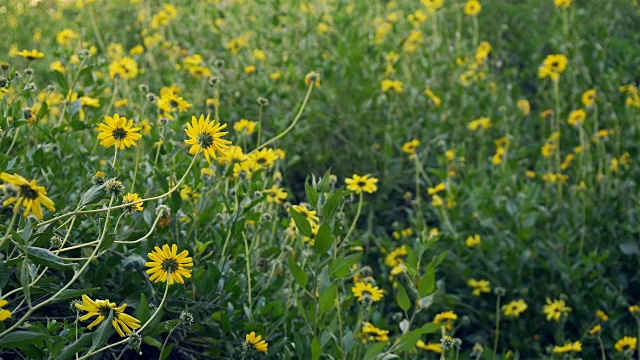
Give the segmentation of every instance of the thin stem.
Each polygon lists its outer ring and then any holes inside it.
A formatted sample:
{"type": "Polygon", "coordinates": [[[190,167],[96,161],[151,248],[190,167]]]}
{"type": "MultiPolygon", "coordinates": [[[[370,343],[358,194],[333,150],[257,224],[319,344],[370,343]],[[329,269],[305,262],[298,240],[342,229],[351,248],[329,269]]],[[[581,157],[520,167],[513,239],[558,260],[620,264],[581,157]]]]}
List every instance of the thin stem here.
{"type": "Polygon", "coordinates": [[[161,349],[160,350],[160,356],[161,356],[168,343],[168,341],[173,333],[183,322],[181,319],[178,324],[171,329],[164,341],[161,349]]]}
{"type": "Polygon", "coordinates": [[[263,106],[261,103],[259,107],[258,122],[258,126],[257,145],[255,146],[260,146],[261,141],[262,129],[262,120],[263,110],[263,106]]]}
{"type": "Polygon", "coordinates": [[[346,244],[348,239],[350,235],[354,229],[360,216],[363,203],[363,194],[361,190],[360,194],[358,206],[356,212],[356,214],[350,227],[347,233],[341,243],[342,244],[346,244]]]}
{"type": "Polygon", "coordinates": [[[295,126],[299,120],[305,108],[311,93],[314,87],[313,81],[309,86],[307,92],[305,96],[302,104],[296,116],[291,124],[282,132],[276,136],[271,139],[267,141],[263,144],[256,147],[251,153],[265,147],[270,144],[278,140],[284,136],[292,130],[295,126]]]}
{"type": "Polygon", "coordinates": [[[248,289],[248,298],[249,308],[251,316],[253,315],[252,306],[252,287],[251,280],[250,263],[249,248],[248,243],[246,237],[243,232],[243,236],[245,248],[246,266],[248,289]]]}
{"type": "Polygon", "coordinates": [[[115,168],[115,165],[118,153],[118,144],[115,144],[115,150],[113,159],[112,164],[112,168],[116,169],[115,168]]]}
{"type": "Polygon", "coordinates": [[[20,204],[16,204],[14,208],[13,215],[10,222],[4,235],[0,241],[0,248],[1,250],[4,246],[8,238],[10,233],[12,230],[18,215],[18,210],[17,206],[20,204]]]}
{"type": "Polygon", "coordinates": [[[98,213],[107,211],[109,209],[118,209],[144,202],[153,201],[169,196],[171,193],[175,192],[185,179],[189,173],[196,159],[199,152],[199,147],[192,161],[182,177],[176,184],[176,185],[167,192],[163,194],[156,196],[148,198],[140,199],[133,202],[112,207],[105,209],[106,208],[79,211],[75,211],[61,215],[46,221],[36,224],[35,227],[40,227],[61,219],[64,218],[75,215],[86,214],[98,213]]]}
{"type": "Polygon", "coordinates": [[[497,350],[499,338],[500,328],[500,304],[501,296],[499,295],[497,296],[496,311],[496,316],[495,314],[496,320],[496,330],[493,349],[493,358],[496,359],[497,357],[497,350]]]}

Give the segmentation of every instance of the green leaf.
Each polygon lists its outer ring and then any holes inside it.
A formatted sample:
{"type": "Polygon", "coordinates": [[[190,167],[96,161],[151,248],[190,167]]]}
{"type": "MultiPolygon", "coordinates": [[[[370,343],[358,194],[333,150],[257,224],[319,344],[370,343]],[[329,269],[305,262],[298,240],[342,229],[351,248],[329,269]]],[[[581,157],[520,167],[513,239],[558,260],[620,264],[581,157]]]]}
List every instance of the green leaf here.
{"type": "Polygon", "coordinates": [[[349,269],[356,263],[357,263],[362,256],[362,253],[358,253],[347,256],[344,258],[336,258],[330,262],[328,272],[329,276],[337,279],[341,279],[349,275],[349,269]]]}
{"type": "Polygon", "coordinates": [[[308,220],[302,215],[298,212],[292,208],[289,208],[289,211],[298,229],[303,236],[308,237],[310,238],[312,235],[311,226],[308,220]]]}
{"type": "Polygon", "coordinates": [[[172,343],[162,350],[160,357],[161,360],[166,360],[170,355],[175,345],[176,344],[172,343]]]}
{"type": "Polygon", "coordinates": [[[75,299],[79,298],[84,294],[86,295],[91,294],[100,289],[99,287],[93,287],[95,288],[75,289],[66,289],[60,293],[60,295],[55,299],[58,300],[75,299]]]}
{"type": "Polygon", "coordinates": [[[84,334],[76,341],[70,344],[63,348],[61,353],[57,355],[56,359],[65,360],[75,358],[75,354],[79,352],[87,346],[91,340],[94,334],[93,332],[89,332],[84,334]]]}
{"type": "Polygon", "coordinates": [[[421,298],[427,296],[435,291],[435,268],[432,263],[429,263],[426,269],[425,273],[420,280],[418,286],[418,293],[421,298]]]}
{"type": "Polygon", "coordinates": [[[141,293],[140,297],[140,301],[139,305],[136,309],[136,317],[141,323],[145,323],[150,317],[150,309],[148,303],[148,302],[144,293],[141,293]]]}
{"type": "Polygon", "coordinates": [[[27,246],[26,249],[29,259],[34,263],[39,265],[43,265],[52,269],[61,270],[73,270],[76,265],[69,263],[65,263],[63,259],[47,249],[40,248],[36,247],[27,246]]]}
{"type": "Polygon", "coordinates": [[[88,189],[83,195],[79,203],[79,207],[91,204],[103,198],[105,194],[104,188],[104,184],[102,185],[95,185],[88,189]]]}
{"type": "Polygon", "coordinates": [[[427,323],[421,327],[421,329],[423,332],[423,334],[430,334],[435,333],[440,330],[440,328],[445,324],[439,323],[441,324],[433,323],[427,323]]]}
{"type": "Polygon", "coordinates": [[[339,206],[340,201],[344,195],[343,195],[342,191],[337,191],[329,196],[322,208],[322,213],[324,221],[329,221],[333,218],[336,213],[339,206]]]}
{"type": "Polygon", "coordinates": [[[288,263],[289,261],[289,268],[290,268],[295,280],[300,286],[304,288],[307,285],[308,281],[308,277],[306,273],[298,266],[293,257],[290,257],[288,263]]]}
{"type": "Polygon", "coordinates": [[[337,293],[337,287],[334,283],[326,289],[320,296],[319,301],[319,306],[321,313],[326,312],[332,308],[335,304],[337,293]]]}
{"type": "Polygon", "coordinates": [[[331,171],[331,167],[325,174],[319,183],[317,187],[318,191],[321,193],[323,193],[327,191],[329,186],[331,171]]]}
{"type": "Polygon", "coordinates": [[[1,291],[8,282],[10,277],[10,273],[4,261],[0,261],[0,289],[1,291]]]}
{"type": "Polygon", "coordinates": [[[322,348],[319,340],[315,337],[314,338],[311,344],[312,360],[319,360],[322,353],[322,348]]]}
{"type": "Polygon", "coordinates": [[[308,202],[315,208],[317,206],[319,197],[318,192],[309,184],[309,180],[308,177],[305,181],[305,190],[307,197],[308,202]]]}
{"type": "Polygon", "coordinates": [[[35,341],[48,339],[50,337],[47,335],[42,333],[38,333],[27,331],[13,331],[0,339],[0,348],[14,348],[33,343],[35,341]]]}
{"type": "Polygon", "coordinates": [[[143,343],[155,347],[159,349],[162,347],[162,343],[158,340],[155,338],[151,336],[144,336],[143,339],[143,343]]]}
{"type": "Polygon", "coordinates": [[[37,114],[37,119],[40,120],[48,113],[48,106],[47,102],[42,102],[41,108],[40,109],[37,114]]]}
{"type": "Polygon", "coordinates": [[[423,331],[421,328],[414,330],[407,333],[402,336],[396,350],[400,352],[401,351],[406,351],[413,348],[417,342],[424,333],[424,329],[423,331]]]}
{"type": "Polygon", "coordinates": [[[20,280],[24,295],[29,308],[31,307],[31,297],[30,290],[31,288],[30,283],[30,279],[28,267],[28,260],[25,256],[25,260],[24,258],[21,268],[21,271],[20,280]]]}
{"type": "Polygon", "coordinates": [[[64,94],[68,94],[69,90],[69,86],[66,78],[63,74],[58,71],[53,71],[57,83],[60,88],[60,93],[64,94]]]}
{"type": "Polygon", "coordinates": [[[102,241],[99,246],[99,252],[102,252],[111,248],[115,241],[115,236],[112,232],[108,232],[102,241]]]}
{"type": "Polygon", "coordinates": [[[331,229],[327,222],[322,224],[318,230],[315,240],[314,248],[318,254],[325,254],[331,247],[333,243],[333,238],[331,229]]]}
{"type": "Polygon", "coordinates": [[[398,302],[398,303],[401,309],[405,312],[409,310],[411,306],[411,302],[409,297],[404,287],[400,282],[396,282],[397,284],[398,296],[397,294],[398,302]]]}
{"type": "Polygon", "coordinates": [[[114,332],[114,329],[112,325],[113,317],[113,309],[106,320],[105,318],[95,332],[92,339],[92,343],[91,350],[96,349],[106,344],[108,340],[114,332]]]}
{"type": "Polygon", "coordinates": [[[377,356],[378,355],[383,351],[386,346],[388,342],[384,341],[386,342],[376,342],[370,345],[364,355],[364,360],[375,360],[377,356]]]}
{"type": "MultiPolygon", "coordinates": [[[[81,102],[81,100],[76,100],[72,102],[71,101],[69,112],[70,116],[72,116],[79,112],[82,107],[81,102]]],[[[81,123],[80,125],[84,127],[83,123],[82,125],[81,123]]]]}

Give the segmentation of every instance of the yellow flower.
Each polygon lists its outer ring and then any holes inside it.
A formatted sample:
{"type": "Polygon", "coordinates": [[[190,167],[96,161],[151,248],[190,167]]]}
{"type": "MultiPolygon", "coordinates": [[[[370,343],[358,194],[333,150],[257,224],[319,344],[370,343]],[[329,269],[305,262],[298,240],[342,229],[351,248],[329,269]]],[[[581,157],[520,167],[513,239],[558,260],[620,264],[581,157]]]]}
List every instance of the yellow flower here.
{"type": "Polygon", "coordinates": [[[287,199],[288,193],[283,190],[283,189],[278,187],[277,185],[273,185],[271,188],[263,190],[264,191],[262,192],[267,194],[267,202],[272,203],[274,203],[280,205],[287,199]]]}
{"type": "Polygon", "coordinates": [[[153,261],[145,262],[145,266],[151,268],[145,271],[150,275],[149,280],[156,282],[167,282],[170,286],[174,281],[184,285],[183,277],[190,278],[192,270],[187,268],[193,266],[192,259],[189,255],[187,250],[183,250],[179,255],[177,252],[177,245],[173,244],[171,248],[166,244],[161,248],[155,245],[155,251],[148,253],[148,257],[153,261]]]}
{"type": "Polygon", "coordinates": [[[255,331],[250,333],[246,334],[245,341],[246,346],[247,346],[258,352],[267,352],[268,350],[268,344],[264,339],[263,341],[261,335],[256,335],[255,331]]]}
{"type": "Polygon", "coordinates": [[[443,199],[438,195],[433,195],[432,198],[432,206],[437,207],[439,207],[443,205],[443,199]]]}
{"type": "Polygon", "coordinates": [[[539,78],[543,79],[548,77],[555,81],[559,80],[559,74],[561,74],[566,68],[568,61],[565,55],[559,54],[553,55],[548,55],[545,59],[542,65],[539,69],[539,78]]]}
{"type": "Polygon", "coordinates": [[[313,83],[313,84],[316,88],[320,86],[320,74],[314,71],[312,71],[305,75],[305,83],[308,87],[309,86],[313,83]]]}
{"type": "Polygon", "coordinates": [[[23,50],[16,53],[16,56],[19,56],[24,58],[30,61],[37,59],[43,58],[45,54],[35,49],[31,49],[33,50],[23,50]]]}
{"type": "Polygon", "coordinates": [[[247,160],[251,165],[255,169],[263,168],[267,168],[272,169],[278,159],[278,155],[273,149],[269,148],[264,148],[258,151],[255,151],[249,154],[247,160]]]}
{"type": "Polygon", "coordinates": [[[433,103],[435,107],[439,107],[440,106],[442,102],[441,100],[434,92],[427,88],[424,93],[425,93],[433,103]]]}
{"type": "Polygon", "coordinates": [[[465,242],[467,247],[472,248],[480,244],[481,243],[481,239],[480,235],[476,234],[476,235],[468,237],[465,242]]]}
{"type": "Polygon", "coordinates": [[[553,353],[560,354],[562,354],[572,352],[581,352],[582,350],[582,345],[580,341],[577,341],[572,344],[571,342],[570,342],[562,346],[554,346],[553,351],[553,353]]]}
{"type": "Polygon", "coordinates": [[[508,317],[514,317],[516,318],[528,308],[528,306],[524,300],[522,299],[518,299],[520,300],[515,300],[510,302],[510,303],[503,305],[501,309],[505,316],[508,317]]]}
{"type": "Polygon", "coordinates": [[[481,5],[479,1],[475,0],[468,0],[464,7],[464,13],[468,16],[474,16],[478,14],[481,10],[481,5]]]}
{"type": "Polygon", "coordinates": [[[370,174],[368,174],[361,176],[354,174],[352,178],[346,178],[345,181],[348,190],[352,190],[357,194],[361,194],[363,191],[367,193],[371,194],[377,191],[377,185],[378,179],[370,176],[370,174]]]}
{"type": "MultiPolygon", "coordinates": [[[[312,226],[317,225],[319,221],[319,218],[316,211],[307,209],[305,206],[301,205],[293,205],[291,208],[296,211],[302,215],[309,221],[312,226]]],[[[293,218],[292,220],[291,218],[292,222],[293,224],[293,218]]]]}
{"type": "Polygon", "coordinates": [[[586,113],[583,109],[579,109],[571,112],[568,119],[568,124],[572,125],[573,126],[581,126],[586,118],[586,113]]]}
{"type": "Polygon", "coordinates": [[[253,57],[257,60],[260,61],[265,61],[266,59],[266,55],[263,51],[258,49],[254,49],[252,52],[253,57]]]}
{"type": "Polygon", "coordinates": [[[486,117],[482,117],[468,123],[468,125],[467,126],[469,130],[474,131],[479,130],[477,129],[481,128],[485,130],[491,128],[491,122],[490,118],[486,117]]]}
{"type": "Polygon", "coordinates": [[[0,317],[0,322],[4,321],[12,317],[12,312],[8,310],[2,309],[1,308],[6,307],[4,306],[8,305],[8,301],[6,300],[0,300],[0,317]]]}
{"type": "Polygon", "coordinates": [[[129,57],[125,57],[116,60],[112,62],[109,66],[109,76],[111,80],[118,78],[128,80],[133,79],[138,76],[139,70],[138,65],[134,59],[129,57]]]}
{"type": "Polygon", "coordinates": [[[136,142],[142,138],[142,134],[136,133],[141,129],[133,126],[133,120],[129,120],[127,124],[127,119],[116,114],[113,117],[105,116],[105,123],[100,123],[96,131],[99,131],[98,138],[100,140],[100,144],[106,148],[114,145],[121,150],[126,146],[128,148],[132,146],[136,146],[136,142]]]}
{"type": "Polygon", "coordinates": [[[476,296],[480,296],[482,292],[483,293],[490,293],[490,282],[486,280],[480,280],[470,279],[467,281],[467,285],[473,289],[472,294],[472,295],[476,296]]]}
{"type": "Polygon", "coordinates": [[[630,313],[635,314],[640,312],[640,305],[630,305],[628,309],[630,313]]]}
{"type": "Polygon", "coordinates": [[[568,8],[571,4],[572,2],[572,0],[554,0],[554,5],[558,8],[564,9],[568,8]]]}
{"type": "Polygon", "coordinates": [[[548,321],[555,320],[553,321],[559,322],[561,317],[568,314],[571,310],[571,308],[566,306],[566,304],[563,299],[551,301],[548,297],[546,300],[546,305],[543,306],[543,311],[546,315],[548,321]]]}
{"type": "Polygon", "coordinates": [[[446,188],[444,183],[440,183],[434,187],[429,187],[428,189],[428,193],[429,195],[433,195],[443,191],[445,191],[446,188]]]}
{"type": "Polygon", "coordinates": [[[397,248],[392,251],[388,254],[387,255],[384,262],[386,266],[393,267],[395,267],[401,264],[399,257],[405,256],[407,255],[406,246],[404,245],[402,246],[397,248]]]}
{"type": "Polygon", "coordinates": [[[596,98],[596,94],[597,94],[595,89],[592,89],[585,91],[582,96],[582,101],[585,107],[590,107],[594,105],[595,103],[596,98]]]}
{"type": "Polygon", "coordinates": [[[360,335],[361,340],[362,339],[363,343],[367,343],[367,341],[387,341],[389,340],[388,336],[389,332],[388,330],[383,330],[376,327],[372,324],[368,322],[364,322],[360,335]]]}
{"type": "Polygon", "coordinates": [[[420,143],[419,142],[417,139],[414,139],[410,141],[404,144],[403,143],[402,150],[403,152],[408,154],[410,155],[414,155],[417,147],[418,147],[420,143]]]}
{"type": "Polygon", "coordinates": [[[135,56],[140,55],[144,53],[144,47],[141,45],[137,45],[130,49],[129,53],[131,56],[135,56]]]}
{"type": "Polygon", "coordinates": [[[637,344],[637,338],[635,337],[626,336],[621,339],[617,341],[615,345],[615,349],[619,352],[622,352],[628,350],[633,350],[636,348],[637,344]]]}
{"type": "Polygon", "coordinates": [[[441,344],[437,343],[431,343],[427,344],[422,341],[423,340],[419,340],[416,344],[416,346],[424,350],[429,351],[440,354],[443,352],[443,348],[441,344]]]}
{"type": "Polygon", "coordinates": [[[217,159],[217,155],[225,156],[227,149],[232,142],[221,138],[229,132],[222,131],[227,125],[209,121],[210,115],[205,118],[202,114],[198,120],[192,115],[192,123],[187,125],[185,131],[189,139],[185,140],[185,143],[191,145],[189,152],[192,155],[196,155],[197,152],[203,152],[208,163],[211,164],[210,158],[217,159]]]}
{"type": "Polygon", "coordinates": [[[161,89],[161,95],[157,102],[157,106],[161,111],[162,115],[166,115],[169,113],[178,111],[181,112],[186,112],[192,105],[188,103],[185,99],[177,95],[177,92],[168,89],[164,91],[161,89]]]}
{"type": "Polygon", "coordinates": [[[561,170],[566,170],[571,164],[571,163],[575,157],[575,155],[571,153],[567,155],[561,165],[561,170]]]}
{"type": "Polygon", "coordinates": [[[520,99],[517,103],[517,106],[521,113],[526,116],[529,115],[530,111],[530,104],[528,100],[524,99],[520,99]]]}
{"type": "Polygon", "coordinates": [[[525,172],[525,176],[530,179],[534,179],[536,177],[536,173],[534,171],[528,170],[525,172]]]}
{"type": "Polygon", "coordinates": [[[66,72],[66,68],[63,66],[61,61],[57,60],[50,64],[50,70],[53,71],[57,71],[63,74],[67,73],[66,72]]]}
{"type": "Polygon", "coordinates": [[[279,79],[281,78],[283,74],[282,71],[276,71],[274,72],[269,74],[269,78],[274,81],[279,79]]]}
{"type": "Polygon", "coordinates": [[[119,336],[124,337],[126,335],[131,334],[132,330],[138,329],[141,327],[139,320],[125,313],[124,311],[127,305],[125,303],[119,307],[114,303],[107,300],[92,300],[86,295],[82,295],[82,303],[76,303],[75,308],[88,312],[79,318],[79,320],[84,321],[93,317],[97,317],[92,323],[87,326],[89,330],[98,325],[104,320],[108,318],[111,313],[113,313],[112,325],[115,329],[119,336]]]}
{"type": "Polygon", "coordinates": [[[591,335],[594,335],[600,333],[602,329],[602,326],[599,324],[598,324],[594,326],[587,332],[591,335]]]}
{"type": "Polygon", "coordinates": [[[370,283],[358,282],[351,289],[355,297],[361,302],[366,298],[370,298],[374,302],[380,301],[383,296],[383,291],[377,287],[373,287],[370,283]]]}
{"type": "Polygon", "coordinates": [[[128,206],[124,208],[131,213],[135,212],[144,210],[143,209],[142,202],[138,202],[134,204],[133,203],[137,201],[141,200],[137,193],[128,193],[123,197],[122,204],[124,205],[131,204],[128,206]]]}
{"type": "Polygon", "coordinates": [[[40,221],[43,217],[41,203],[51,211],[55,211],[54,202],[47,197],[46,189],[42,186],[38,186],[35,179],[29,181],[17,174],[10,174],[2,172],[0,178],[5,184],[0,186],[5,193],[7,197],[1,205],[6,206],[15,203],[12,211],[17,212],[21,206],[25,208],[24,213],[24,217],[28,216],[32,212],[40,221]]]}
{"type": "Polygon", "coordinates": [[[185,201],[192,201],[190,202],[196,201],[199,197],[200,199],[200,194],[193,190],[190,186],[186,185],[183,189],[180,190],[180,194],[181,198],[185,201]]]}
{"type": "Polygon", "coordinates": [[[57,43],[61,45],[68,45],[74,40],[78,38],[78,36],[73,30],[69,29],[65,29],[57,33],[56,38],[57,43]]]}
{"type": "Polygon", "coordinates": [[[601,310],[597,310],[596,313],[596,315],[601,321],[606,322],[609,320],[609,316],[603,311],[601,310]]]}
{"type": "Polygon", "coordinates": [[[249,65],[245,67],[244,66],[244,71],[246,74],[250,74],[255,72],[256,71],[256,67],[253,65],[249,65]]]}
{"type": "Polygon", "coordinates": [[[403,91],[403,84],[401,81],[397,80],[384,79],[381,84],[382,92],[386,92],[390,90],[394,91],[396,93],[402,93],[403,91]]]}
{"type": "Polygon", "coordinates": [[[255,122],[251,121],[252,120],[241,119],[234,124],[234,130],[239,133],[242,133],[244,129],[245,131],[246,129],[246,135],[250,135],[254,132],[255,126],[255,122]]]}
{"type": "Polygon", "coordinates": [[[430,12],[434,12],[439,9],[443,6],[443,0],[421,0],[421,2],[430,12]]]}

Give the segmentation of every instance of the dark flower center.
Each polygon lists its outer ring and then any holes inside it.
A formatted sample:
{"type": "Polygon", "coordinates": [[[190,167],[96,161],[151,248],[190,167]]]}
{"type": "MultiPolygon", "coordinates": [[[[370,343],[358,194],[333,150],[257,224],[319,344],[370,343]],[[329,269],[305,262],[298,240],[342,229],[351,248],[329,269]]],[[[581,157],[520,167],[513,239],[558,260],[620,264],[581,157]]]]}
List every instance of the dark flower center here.
{"type": "Polygon", "coordinates": [[[552,62],[551,65],[552,68],[557,68],[559,65],[559,63],[557,62],[552,62]]]}
{"type": "Polygon", "coordinates": [[[264,158],[259,158],[255,160],[257,161],[256,162],[261,165],[263,165],[268,161],[264,158]]]}
{"type": "Polygon", "coordinates": [[[366,184],[366,182],[364,181],[359,181],[355,184],[359,187],[364,187],[366,184]]]}
{"type": "Polygon", "coordinates": [[[176,259],[164,259],[162,263],[162,268],[169,273],[171,273],[175,272],[178,268],[179,265],[176,259]]]}
{"type": "Polygon", "coordinates": [[[127,131],[122,128],[117,128],[112,131],[112,136],[117,140],[121,140],[125,139],[127,135],[127,131]]]}
{"type": "Polygon", "coordinates": [[[211,134],[207,133],[202,133],[197,135],[197,142],[201,147],[205,149],[210,147],[213,143],[213,137],[211,134]]]}
{"type": "Polygon", "coordinates": [[[170,100],[170,106],[173,108],[178,107],[178,105],[179,105],[177,101],[173,100],[170,100]]]}
{"type": "Polygon", "coordinates": [[[23,197],[34,200],[34,199],[38,198],[38,192],[32,188],[28,185],[21,185],[20,188],[20,196],[23,197]]]}
{"type": "Polygon", "coordinates": [[[112,309],[109,306],[105,305],[101,305],[99,309],[100,314],[106,318],[108,318],[110,314],[112,309]]]}

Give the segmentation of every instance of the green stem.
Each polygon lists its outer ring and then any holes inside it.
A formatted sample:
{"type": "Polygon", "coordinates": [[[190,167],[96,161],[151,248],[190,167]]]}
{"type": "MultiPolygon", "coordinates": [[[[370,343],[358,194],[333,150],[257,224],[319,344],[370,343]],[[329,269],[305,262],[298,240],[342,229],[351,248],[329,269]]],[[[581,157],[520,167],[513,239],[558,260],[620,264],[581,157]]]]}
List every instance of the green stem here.
{"type": "Polygon", "coordinates": [[[341,245],[343,244],[347,244],[347,241],[350,235],[355,228],[356,225],[361,213],[361,209],[363,204],[363,195],[362,190],[359,195],[359,201],[355,216],[351,225],[347,233],[341,243],[341,245]]]}
{"type": "Polygon", "coordinates": [[[499,295],[498,294],[496,306],[496,311],[495,315],[496,319],[496,332],[494,341],[493,352],[493,356],[494,360],[497,358],[497,350],[499,338],[500,328],[500,304],[501,296],[499,295]]]}

